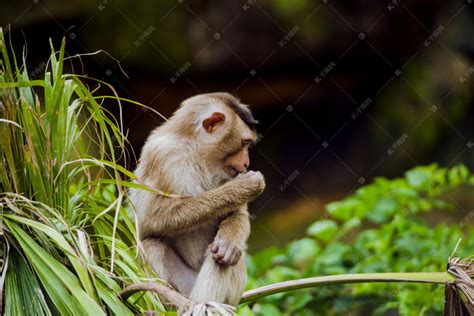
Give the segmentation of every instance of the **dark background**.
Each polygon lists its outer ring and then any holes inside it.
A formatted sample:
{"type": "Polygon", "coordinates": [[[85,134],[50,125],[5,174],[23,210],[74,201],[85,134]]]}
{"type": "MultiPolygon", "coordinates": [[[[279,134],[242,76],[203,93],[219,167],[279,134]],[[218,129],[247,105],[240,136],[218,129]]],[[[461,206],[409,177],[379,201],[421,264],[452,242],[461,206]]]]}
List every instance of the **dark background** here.
{"type": "MultiPolygon", "coordinates": [[[[251,251],[269,244],[283,245],[289,238],[302,236],[306,226],[319,217],[328,201],[341,199],[377,176],[398,177],[408,168],[434,162],[446,167],[462,163],[474,168],[474,5],[473,1],[365,1],[299,0],[253,1],[110,1],[45,1],[10,1],[0,0],[0,25],[7,30],[18,53],[25,46],[30,77],[37,77],[43,73],[50,53],[49,38],[57,49],[64,36],[68,55],[91,54],[68,66],[71,70],[101,79],[113,85],[120,95],[147,104],[168,117],[183,99],[198,93],[221,91],[231,92],[250,105],[259,121],[259,141],[252,154],[252,168],[263,172],[267,180],[267,191],[251,206],[255,215],[250,246],[251,251]],[[108,53],[90,54],[101,50],[108,53]]],[[[137,156],[149,131],[163,121],[158,115],[127,103],[122,111],[130,142],[137,156]]],[[[472,201],[469,196],[456,198],[460,214],[467,214],[472,201]]],[[[117,105],[109,104],[111,111],[118,115],[117,105]]],[[[133,169],[133,156],[127,166],[133,169]]]]}

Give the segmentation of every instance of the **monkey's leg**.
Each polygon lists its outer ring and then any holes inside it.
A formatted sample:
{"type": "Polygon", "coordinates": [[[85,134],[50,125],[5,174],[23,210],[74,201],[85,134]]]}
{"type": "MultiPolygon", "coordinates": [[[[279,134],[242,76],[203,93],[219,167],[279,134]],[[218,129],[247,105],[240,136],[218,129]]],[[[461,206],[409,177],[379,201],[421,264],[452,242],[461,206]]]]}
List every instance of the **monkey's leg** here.
{"type": "Polygon", "coordinates": [[[247,205],[242,205],[238,210],[234,212],[227,218],[222,221],[214,241],[206,253],[205,259],[191,294],[192,299],[206,301],[224,302],[229,304],[236,305],[240,299],[246,284],[246,279],[245,244],[250,231],[249,215],[247,209],[247,205]],[[235,251],[236,245],[240,249],[237,257],[235,251]],[[208,253],[210,249],[212,253],[208,253]]]}
{"type": "Polygon", "coordinates": [[[170,245],[165,242],[155,238],[148,238],[142,241],[145,260],[148,264],[158,275],[162,279],[169,283],[178,291],[183,295],[188,296],[192,289],[198,273],[188,266],[170,245]]]}
{"type": "Polygon", "coordinates": [[[245,288],[247,278],[245,256],[244,252],[235,265],[227,266],[217,264],[212,257],[212,253],[208,250],[205,257],[203,264],[190,295],[190,299],[202,302],[207,302],[211,301],[233,305],[237,305],[245,288]]]}

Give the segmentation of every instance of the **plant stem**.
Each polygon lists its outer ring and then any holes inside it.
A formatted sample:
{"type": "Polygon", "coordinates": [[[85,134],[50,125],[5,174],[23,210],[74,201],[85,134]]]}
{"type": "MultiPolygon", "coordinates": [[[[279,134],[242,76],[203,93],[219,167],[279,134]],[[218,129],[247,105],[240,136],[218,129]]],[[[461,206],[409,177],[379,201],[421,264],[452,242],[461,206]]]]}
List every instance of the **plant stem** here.
{"type": "Polygon", "coordinates": [[[247,291],[244,293],[240,302],[242,304],[268,295],[300,289],[309,288],[324,285],[349,284],[352,283],[377,282],[401,282],[420,283],[445,284],[455,280],[455,277],[446,272],[415,272],[413,273],[378,273],[356,274],[348,274],[316,277],[287,281],[268,285],[247,291]]]}

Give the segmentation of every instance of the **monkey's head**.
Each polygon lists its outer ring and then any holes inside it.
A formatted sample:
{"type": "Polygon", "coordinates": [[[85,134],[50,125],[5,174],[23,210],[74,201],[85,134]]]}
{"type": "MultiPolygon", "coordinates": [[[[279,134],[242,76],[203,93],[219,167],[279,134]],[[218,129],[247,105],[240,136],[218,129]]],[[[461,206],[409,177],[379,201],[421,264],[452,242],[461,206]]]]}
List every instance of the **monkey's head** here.
{"type": "Polygon", "coordinates": [[[182,124],[180,130],[185,133],[187,138],[191,138],[195,144],[201,159],[205,164],[208,171],[219,181],[225,181],[247,171],[250,164],[249,153],[249,147],[256,139],[256,126],[257,122],[252,115],[247,105],[242,104],[238,99],[227,93],[208,93],[194,96],[184,101],[175,115],[181,118],[182,124]]]}

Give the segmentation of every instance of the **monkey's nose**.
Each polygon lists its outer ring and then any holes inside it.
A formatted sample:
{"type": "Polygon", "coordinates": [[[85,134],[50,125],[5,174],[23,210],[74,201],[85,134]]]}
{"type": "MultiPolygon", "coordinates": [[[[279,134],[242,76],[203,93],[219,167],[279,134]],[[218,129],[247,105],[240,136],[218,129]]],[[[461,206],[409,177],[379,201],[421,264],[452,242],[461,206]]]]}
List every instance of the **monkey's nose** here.
{"type": "Polygon", "coordinates": [[[226,173],[231,177],[233,178],[237,176],[240,172],[241,171],[237,170],[234,166],[226,166],[225,169],[226,173]]]}
{"type": "Polygon", "coordinates": [[[239,173],[245,173],[247,169],[247,165],[243,164],[245,165],[237,165],[233,166],[235,170],[239,173]]]}

